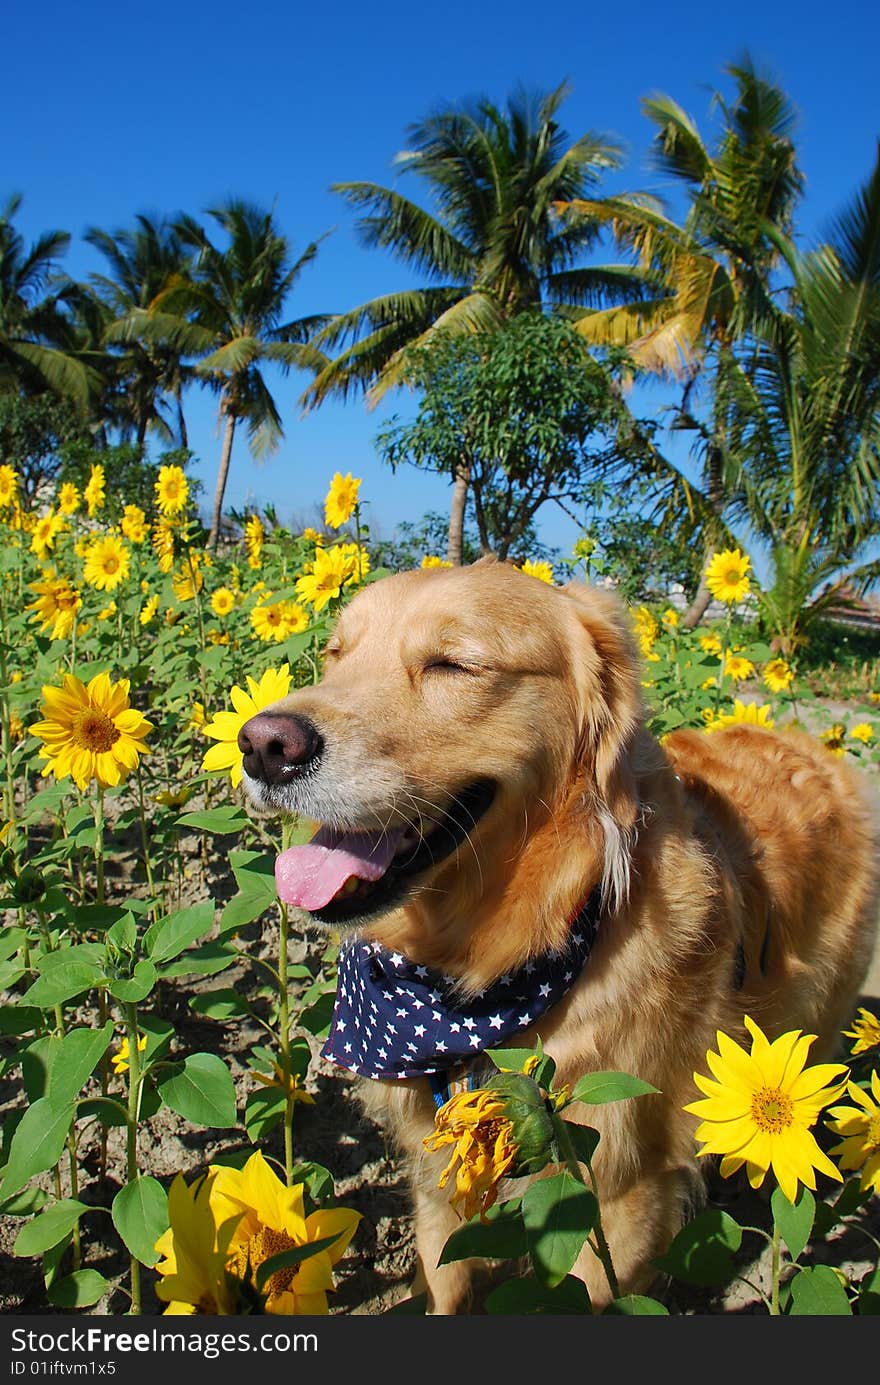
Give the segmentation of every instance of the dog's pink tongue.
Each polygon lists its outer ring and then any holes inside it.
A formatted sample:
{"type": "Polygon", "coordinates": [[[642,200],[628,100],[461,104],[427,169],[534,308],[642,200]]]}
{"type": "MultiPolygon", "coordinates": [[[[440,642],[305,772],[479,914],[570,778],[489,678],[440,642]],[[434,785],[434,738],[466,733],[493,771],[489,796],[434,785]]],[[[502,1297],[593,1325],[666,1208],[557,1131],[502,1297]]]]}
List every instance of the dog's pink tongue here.
{"type": "Polygon", "coordinates": [[[403,834],[403,827],[374,833],[365,832],[339,833],[323,826],[308,844],[288,848],[277,857],[275,868],[276,883],[280,899],[289,904],[309,910],[322,909],[338,892],[350,876],[376,882],[386,871],[403,834]]]}

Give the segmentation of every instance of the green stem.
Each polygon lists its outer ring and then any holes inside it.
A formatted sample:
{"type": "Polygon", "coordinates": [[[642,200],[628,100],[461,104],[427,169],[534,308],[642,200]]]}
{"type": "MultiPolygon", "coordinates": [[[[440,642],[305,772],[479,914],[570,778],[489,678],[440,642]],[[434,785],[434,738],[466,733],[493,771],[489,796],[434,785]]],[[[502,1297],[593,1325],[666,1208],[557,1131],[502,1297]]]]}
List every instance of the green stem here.
{"type": "MultiPolygon", "coordinates": [[[[594,1240],[589,1242],[594,1252],[602,1263],[613,1299],[620,1298],[620,1290],[609,1247],[602,1225],[596,1177],[591,1162],[586,1162],[593,1193],[596,1199],[596,1213],[593,1229],[594,1240]]],[[[565,1165],[570,1173],[580,1182],[584,1182],[579,1163],[566,1128],[565,1121],[561,1118],[555,1122],[558,1140],[565,1165]]]]}
{"type": "Polygon", "coordinates": [[[774,1220],[771,1242],[771,1290],[769,1311],[771,1315],[779,1315],[780,1261],[780,1232],[778,1226],[774,1220]]]}
{"type": "MultiPolygon", "coordinates": [[[[124,1006],[126,1019],[129,1054],[129,1071],[127,1119],[127,1180],[130,1184],[138,1178],[137,1134],[140,1098],[140,1056],[138,1050],[137,1006],[129,1003],[124,1006]]],[[[131,1287],[131,1313],[138,1316],[141,1312],[140,1262],[131,1254],[130,1259],[131,1287]]]]}
{"type": "Polygon", "coordinates": [[[151,900],[155,900],[155,890],[149,849],[141,765],[138,762],[137,771],[137,778],[140,820],[143,860],[148,887],[151,900]]]}
{"type": "Polygon", "coordinates": [[[99,784],[96,788],[95,801],[95,845],[94,850],[96,869],[96,901],[100,906],[105,903],[104,839],[104,790],[99,784]]]}
{"type": "MultiPolygon", "coordinates": [[[[278,1020],[282,1078],[286,1095],[286,1104],[284,1126],[284,1156],[286,1182],[289,1187],[293,1180],[293,1141],[292,1128],[294,1104],[291,1087],[290,1028],[288,981],[289,918],[287,905],[279,900],[279,944],[278,967],[279,1003],[278,1020]]],[[[282,849],[288,849],[293,825],[285,819],[282,829],[282,849]]]]}

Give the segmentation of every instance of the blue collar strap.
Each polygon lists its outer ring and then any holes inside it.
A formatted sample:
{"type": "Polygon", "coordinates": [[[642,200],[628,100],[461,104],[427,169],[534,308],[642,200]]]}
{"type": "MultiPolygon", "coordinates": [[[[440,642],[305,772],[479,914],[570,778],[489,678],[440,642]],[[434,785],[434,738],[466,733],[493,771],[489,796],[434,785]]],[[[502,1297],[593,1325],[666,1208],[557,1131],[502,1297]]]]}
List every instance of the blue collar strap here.
{"type": "Polygon", "coordinates": [[[596,888],[572,920],[567,948],[527,963],[521,968],[500,978],[483,991],[463,1000],[456,992],[454,978],[418,964],[373,942],[353,938],[342,945],[339,956],[337,994],[330,1032],[320,1056],[363,1077],[385,1081],[441,1075],[528,1028],[565,995],[587,961],[597,933],[601,903],[600,892],[596,888]]]}

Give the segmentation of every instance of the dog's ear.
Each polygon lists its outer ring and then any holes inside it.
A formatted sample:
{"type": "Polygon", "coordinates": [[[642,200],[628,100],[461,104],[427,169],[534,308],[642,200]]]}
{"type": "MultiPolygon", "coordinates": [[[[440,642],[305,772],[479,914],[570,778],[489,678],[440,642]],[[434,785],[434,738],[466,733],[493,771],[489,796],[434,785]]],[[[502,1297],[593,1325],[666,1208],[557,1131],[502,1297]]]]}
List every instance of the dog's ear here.
{"type": "Polygon", "coordinates": [[[571,653],[581,730],[580,758],[594,782],[598,810],[604,821],[606,840],[606,873],[618,896],[625,895],[628,887],[628,855],[627,844],[640,808],[630,754],[634,738],[644,722],[640,664],[634,633],[622,602],[612,593],[573,581],[563,589],[582,632],[571,653]]]}

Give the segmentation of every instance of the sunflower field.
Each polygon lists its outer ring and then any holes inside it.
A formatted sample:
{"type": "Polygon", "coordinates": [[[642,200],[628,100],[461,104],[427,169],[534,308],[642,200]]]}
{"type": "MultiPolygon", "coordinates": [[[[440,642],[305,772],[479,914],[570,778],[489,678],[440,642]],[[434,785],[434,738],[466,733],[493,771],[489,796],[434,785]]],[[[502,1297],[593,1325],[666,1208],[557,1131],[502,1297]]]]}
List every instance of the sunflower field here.
{"type": "MultiPolygon", "coordinates": [[[[318,1050],[328,1030],[335,987],[335,942],[302,937],[274,889],[277,850],[311,834],[307,825],[262,823],[240,807],[238,730],[252,714],[320,675],[322,647],[339,607],[384,571],[372,567],[357,478],[335,474],[328,488],[323,529],[292,533],[255,512],[243,518],[238,538],[210,549],[181,466],[160,467],[149,507],[117,494],[97,463],[82,488],[67,480],[28,509],[14,467],[0,465],[0,699],[3,798],[0,837],[0,1040],[6,1091],[0,1160],[0,1201],[12,1255],[35,1273],[34,1311],[320,1314],[364,1308],[334,1298],[360,1239],[374,1248],[378,1232],[340,1187],[340,1169],[303,1155],[299,1131],[322,1114],[318,1050]],[[169,1120],[190,1157],[185,1171],[169,1169],[159,1156],[169,1120]]],[[[677,610],[632,609],[653,728],[659,736],[686,724],[711,731],[737,721],[807,724],[834,754],[851,756],[873,771],[878,758],[871,708],[880,695],[866,688],[864,717],[822,725],[822,702],[738,614],[749,590],[748,558],[734,550],[715,557],[706,576],[727,614],[707,628],[684,633],[677,610]]],[[[763,1300],[770,1311],[878,1311],[880,1284],[876,1264],[858,1281],[825,1276],[795,1264],[811,1236],[858,1214],[880,1190],[879,1021],[866,1010],[855,1023],[852,1062],[818,1074],[813,1086],[841,1138],[837,1163],[754,1156],[748,1174],[776,1180],[772,1240],[776,1278],[763,1300]],[[820,1213],[813,1169],[844,1183],[833,1213],[820,1213]],[[780,1237],[800,1290],[780,1290],[780,1237]]],[[[451,1146],[452,1161],[437,1179],[452,1177],[467,1220],[448,1258],[478,1252],[506,1259],[519,1209],[495,1202],[499,1180],[515,1166],[516,1124],[505,1125],[511,1075],[501,1073],[497,1089],[439,1121],[430,1149],[451,1146]],[[474,1172],[469,1162],[486,1111],[508,1140],[474,1172]]],[[[539,1195],[585,1210],[589,1201],[563,1109],[585,1093],[554,1092],[547,1056],[523,1053],[515,1099],[540,1115],[548,1140],[530,1167],[570,1154],[539,1195]]],[[[533,1253],[534,1291],[496,1311],[588,1311],[566,1273],[589,1233],[603,1252],[598,1209],[550,1260],[533,1253]]],[[[666,1271],[687,1286],[722,1282],[743,1231],[724,1213],[672,1249],[666,1271]]],[[[561,565],[526,564],[536,581],[590,576],[588,544],[561,565]]],[[[698,1135],[708,1152],[725,1107],[710,1083],[698,1135]]],[[[639,1083],[620,1074],[589,1100],[638,1099],[639,1083]]],[[[620,1311],[666,1312],[661,1303],[622,1303],[620,1311]]],[[[755,1035],[751,1060],[760,1065],[764,1035],[755,1035]]],[[[344,1139],[324,1141],[344,1163],[344,1139]]],[[[384,1234],[402,1234],[387,1214],[384,1234]]]]}

